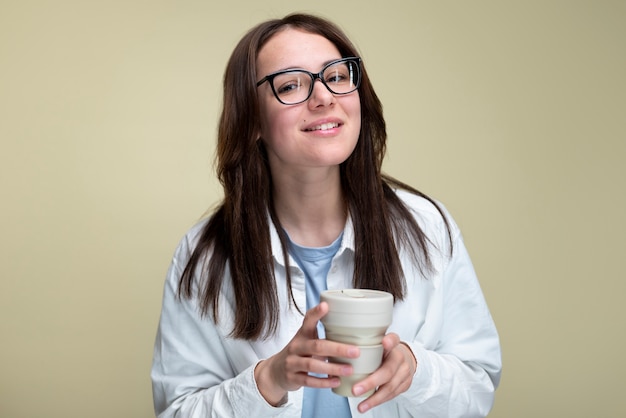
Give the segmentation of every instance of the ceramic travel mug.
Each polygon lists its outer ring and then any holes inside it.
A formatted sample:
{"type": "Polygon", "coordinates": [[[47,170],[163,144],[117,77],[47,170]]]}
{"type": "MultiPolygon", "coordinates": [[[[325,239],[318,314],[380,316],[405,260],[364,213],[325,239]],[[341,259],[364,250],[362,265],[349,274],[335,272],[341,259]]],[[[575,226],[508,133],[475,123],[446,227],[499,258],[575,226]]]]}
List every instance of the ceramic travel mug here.
{"type": "MultiPolygon", "coordinates": [[[[381,365],[383,352],[382,340],[392,320],[393,302],[393,296],[389,293],[381,291],[365,289],[344,289],[323,291],[319,300],[329,304],[329,312],[320,320],[324,326],[327,340],[356,345],[360,350],[360,357],[355,359],[343,358],[329,358],[331,362],[351,364],[354,371],[353,375],[346,377],[340,377],[341,385],[332,391],[343,396],[352,396],[352,386],[376,370],[381,365]]],[[[361,396],[370,396],[371,392],[361,396]]]]}

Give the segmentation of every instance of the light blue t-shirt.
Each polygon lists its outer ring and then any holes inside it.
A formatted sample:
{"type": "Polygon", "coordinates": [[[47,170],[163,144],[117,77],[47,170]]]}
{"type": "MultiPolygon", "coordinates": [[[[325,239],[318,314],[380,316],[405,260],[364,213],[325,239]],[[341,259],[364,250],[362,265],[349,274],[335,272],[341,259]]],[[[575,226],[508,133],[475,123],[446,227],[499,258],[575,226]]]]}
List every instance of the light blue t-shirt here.
{"type": "MultiPolygon", "coordinates": [[[[289,252],[304,272],[306,280],[306,296],[307,310],[319,304],[321,291],[327,290],[327,277],[332,261],[340,246],[343,233],[330,246],[315,248],[300,246],[289,240],[289,252]]],[[[304,387],[302,418],[352,418],[347,398],[337,395],[330,389],[321,389],[304,387]]],[[[317,327],[319,339],[325,337],[323,325],[319,321],[317,327]]]]}

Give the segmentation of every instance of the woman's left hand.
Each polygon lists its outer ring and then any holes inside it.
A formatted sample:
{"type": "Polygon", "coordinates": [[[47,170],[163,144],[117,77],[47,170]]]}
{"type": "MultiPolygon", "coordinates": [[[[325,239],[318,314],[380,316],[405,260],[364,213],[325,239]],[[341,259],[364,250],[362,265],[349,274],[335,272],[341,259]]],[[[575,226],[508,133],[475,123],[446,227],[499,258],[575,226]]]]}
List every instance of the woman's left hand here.
{"type": "Polygon", "coordinates": [[[359,404],[358,408],[361,413],[392,399],[404,392],[410,387],[412,380],[417,368],[417,361],[409,347],[401,342],[399,336],[393,332],[384,337],[382,343],[384,348],[383,361],[380,367],[373,373],[365,379],[354,385],[353,392],[356,396],[378,387],[378,390],[372,395],[359,404]]]}

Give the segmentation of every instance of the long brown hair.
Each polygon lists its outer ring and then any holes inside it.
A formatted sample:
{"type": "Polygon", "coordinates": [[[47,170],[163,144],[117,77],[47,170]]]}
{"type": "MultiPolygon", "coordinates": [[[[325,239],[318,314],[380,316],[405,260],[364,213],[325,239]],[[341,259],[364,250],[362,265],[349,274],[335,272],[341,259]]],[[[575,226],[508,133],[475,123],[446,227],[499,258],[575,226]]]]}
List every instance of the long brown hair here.
{"type": "MultiPolygon", "coordinates": [[[[253,339],[270,336],[277,328],[279,307],[278,292],[274,275],[268,215],[278,231],[285,256],[288,292],[294,304],[288,265],[287,239],[273,208],[271,178],[266,152],[261,141],[256,141],[260,128],[259,105],[256,87],[256,63],[258,52],[273,35],[286,28],[295,28],[325,37],[335,45],[343,57],[358,56],[358,51],[339,28],[325,19],[305,14],[292,14],[283,18],[263,22],[249,31],[235,47],[225,70],[223,108],[219,123],[216,160],[218,177],[224,189],[224,199],[206,223],[180,279],[179,296],[189,298],[194,297],[194,272],[199,271],[198,296],[201,315],[212,314],[213,320],[218,321],[218,302],[225,277],[229,276],[232,283],[235,309],[235,323],[231,335],[236,338],[253,339]]],[[[429,241],[409,210],[392,189],[403,188],[427,199],[445,216],[435,202],[420,192],[382,173],[381,167],[386,148],[386,128],[381,104],[362,64],[362,77],[359,92],[361,108],[361,131],[355,150],[340,167],[342,187],[355,230],[355,262],[353,287],[383,290],[391,293],[397,301],[405,296],[405,282],[399,256],[400,245],[412,256],[424,275],[433,269],[429,253],[429,241]]]]}

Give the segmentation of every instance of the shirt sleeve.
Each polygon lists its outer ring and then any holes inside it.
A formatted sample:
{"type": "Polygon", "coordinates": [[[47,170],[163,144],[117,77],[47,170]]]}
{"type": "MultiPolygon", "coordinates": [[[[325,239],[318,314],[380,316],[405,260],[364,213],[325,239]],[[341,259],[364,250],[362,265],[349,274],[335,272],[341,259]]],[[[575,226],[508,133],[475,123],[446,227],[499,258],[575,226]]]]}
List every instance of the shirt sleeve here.
{"type": "Polygon", "coordinates": [[[501,354],[498,334],[481,290],[472,264],[460,234],[457,229],[454,241],[454,253],[442,272],[441,283],[442,289],[441,306],[437,313],[441,317],[439,338],[435,345],[427,347],[424,343],[419,341],[419,333],[415,341],[407,341],[418,362],[418,367],[411,386],[407,392],[397,398],[400,407],[404,408],[414,416],[433,417],[485,417],[493,406],[495,390],[499,383],[501,372],[501,354]]]}
{"type": "Polygon", "coordinates": [[[239,364],[240,372],[237,372],[225,347],[224,339],[218,328],[211,319],[200,316],[195,299],[178,298],[177,292],[180,275],[188,258],[189,246],[184,240],[177,250],[167,275],[163,296],[162,309],[155,344],[151,375],[155,413],[159,418],[252,417],[281,417],[289,410],[290,403],[275,408],[265,401],[257,388],[254,373],[255,362],[244,368],[239,364]]]}

